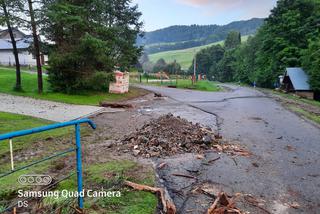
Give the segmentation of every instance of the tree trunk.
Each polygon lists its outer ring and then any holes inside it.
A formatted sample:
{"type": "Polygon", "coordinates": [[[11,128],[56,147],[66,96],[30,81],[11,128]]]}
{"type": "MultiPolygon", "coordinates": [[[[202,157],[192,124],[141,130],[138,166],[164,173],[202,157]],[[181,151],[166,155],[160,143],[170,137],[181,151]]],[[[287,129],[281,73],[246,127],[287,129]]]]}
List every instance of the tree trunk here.
{"type": "Polygon", "coordinates": [[[16,83],[14,89],[19,91],[22,89],[21,84],[21,75],[19,57],[18,52],[15,39],[14,36],[10,22],[10,18],[9,13],[7,10],[6,4],[4,0],[0,3],[2,3],[2,7],[4,12],[6,24],[9,32],[13,49],[14,59],[15,57],[16,75],[16,83]]]}
{"type": "Polygon", "coordinates": [[[38,92],[40,95],[43,91],[43,86],[42,73],[41,62],[40,53],[40,49],[39,38],[37,34],[37,26],[35,20],[33,6],[32,0],[28,0],[29,10],[31,24],[33,37],[34,43],[34,49],[36,60],[37,68],[38,86],[38,92]]]}

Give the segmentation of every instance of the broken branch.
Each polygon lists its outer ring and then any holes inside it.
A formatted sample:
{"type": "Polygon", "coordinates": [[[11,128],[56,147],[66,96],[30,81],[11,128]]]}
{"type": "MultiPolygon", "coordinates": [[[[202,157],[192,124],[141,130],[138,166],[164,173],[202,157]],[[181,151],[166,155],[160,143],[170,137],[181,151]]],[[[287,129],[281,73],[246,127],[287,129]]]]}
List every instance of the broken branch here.
{"type": "Polygon", "coordinates": [[[196,177],[188,175],[180,174],[175,174],[177,173],[171,175],[173,175],[174,176],[187,178],[194,179],[198,179],[196,177]]]}
{"type": "Polygon", "coordinates": [[[160,195],[160,199],[163,206],[163,211],[167,214],[175,214],[176,212],[176,208],[169,195],[164,189],[155,187],[151,187],[146,185],[137,184],[129,181],[125,181],[124,184],[136,190],[145,191],[149,191],[153,193],[156,193],[160,195]]]}

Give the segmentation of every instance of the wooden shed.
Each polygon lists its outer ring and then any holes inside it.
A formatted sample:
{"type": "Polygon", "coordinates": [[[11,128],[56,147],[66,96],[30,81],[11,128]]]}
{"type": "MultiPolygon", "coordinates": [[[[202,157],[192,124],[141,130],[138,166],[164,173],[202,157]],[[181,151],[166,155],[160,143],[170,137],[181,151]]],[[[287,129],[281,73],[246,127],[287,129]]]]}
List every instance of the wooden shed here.
{"type": "Polygon", "coordinates": [[[286,68],[282,83],[282,88],[287,92],[295,93],[296,94],[301,97],[310,99],[314,99],[314,93],[311,89],[310,85],[309,84],[309,78],[305,71],[302,68],[296,67],[292,68],[286,68]]]}

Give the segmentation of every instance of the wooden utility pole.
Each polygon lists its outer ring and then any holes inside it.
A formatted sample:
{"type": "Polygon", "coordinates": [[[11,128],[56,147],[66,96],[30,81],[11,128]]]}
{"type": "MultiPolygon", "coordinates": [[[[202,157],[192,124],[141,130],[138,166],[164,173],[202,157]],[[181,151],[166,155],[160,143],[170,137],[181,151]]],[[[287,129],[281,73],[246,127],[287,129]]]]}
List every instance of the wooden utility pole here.
{"type": "Polygon", "coordinates": [[[194,60],[194,72],[192,82],[192,84],[195,84],[196,80],[196,55],[195,53],[194,60]]]}
{"type": "Polygon", "coordinates": [[[38,87],[38,92],[40,95],[43,91],[43,87],[42,72],[40,54],[40,49],[39,38],[37,34],[37,26],[35,21],[35,17],[32,0],[28,0],[29,11],[31,24],[33,37],[34,43],[34,49],[36,60],[37,69],[38,87]]]}
{"type": "Polygon", "coordinates": [[[8,10],[7,9],[6,3],[5,0],[2,0],[1,3],[2,8],[4,13],[5,19],[5,20],[10,37],[13,49],[13,54],[15,59],[16,75],[16,82],[15,87],[14,89],[19,91],[20,90],[22,89],[21,84],[21,74],[19,58],[18,52],[17,48],[16,43],[12,29],[12,27],[10,21],[10,15],[8,10]]]}
{"type": "Polygon", "coordinates": [[[176,58],[174,61],[174,67],[176,78],[176,87],[178,87],[178,78],[176,66],[176,58]]]}

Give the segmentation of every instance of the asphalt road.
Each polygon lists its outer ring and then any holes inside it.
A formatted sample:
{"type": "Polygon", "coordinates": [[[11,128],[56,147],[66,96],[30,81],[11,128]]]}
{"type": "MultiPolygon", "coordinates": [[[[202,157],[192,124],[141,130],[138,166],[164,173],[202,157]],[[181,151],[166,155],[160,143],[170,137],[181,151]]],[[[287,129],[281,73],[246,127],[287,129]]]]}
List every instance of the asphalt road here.
{"type": "MultiPolygon", "coordinates": [[[[183,106],[188,105],[216,116],[218,122],[217,126],[220,133],[224,138],[243,145],[254,154],[251,158],[237,157],[231,158],[221,154],[221,160],[210,166],[202,165],[200,161],[191,156],[186,155],[181,157],[173,158],[169,161],[173,168],[169,171],[160,173],[160,178],[164,179],[170,192],[174,195],[174,200],[178,205],[178,213],[203,213],[206,199],[194,198],[188,194],[192,189],[190,181],[183,182],[183,178],[169,179],[165,177],[174,170],[182,172],[187,167],[198,171],[199,181],[193,185],[211,184],[233,194],[239,192],[247,194],[251,194],[255,197],[265,201],[264,207],[271,213],[319,213],[320,207],[320,129],[287,110],[274,100],[254,89],[234,86],[227,86],[233,89],[228,92],[204,92],[161,87],[141,86],[146,89],[163,94],[175,100],[177,104],[183,106]],[[183,196],[174,193],[177,191],[183,191],[183,196]],[[199,200],[204,203],[203,208],[199,200]],[[186,186],[181,188],[181,183],[186,186]]],[[[262,209],[248,206],[243,208],[255,213],[269,213],[262,209]]],[[[215,158],[218,154],[208,153],[205,158],[215,158]]],[[[205,116],[199,115],[200,119],[206,120],[205,116]]]]}

